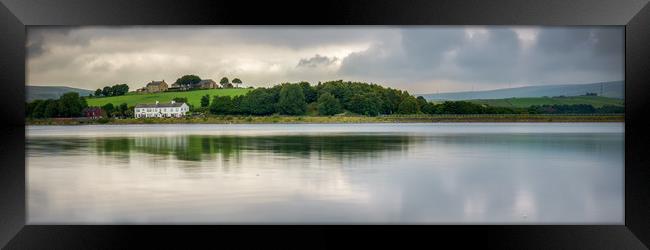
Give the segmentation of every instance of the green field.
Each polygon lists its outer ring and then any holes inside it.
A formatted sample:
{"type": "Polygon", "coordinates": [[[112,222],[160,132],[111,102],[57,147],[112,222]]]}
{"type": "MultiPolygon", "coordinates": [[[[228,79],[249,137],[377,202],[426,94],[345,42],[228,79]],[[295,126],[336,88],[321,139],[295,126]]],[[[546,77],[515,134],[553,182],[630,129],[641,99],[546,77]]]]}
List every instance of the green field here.
{"type": "Polygon", "coordinates": [[[142,93],[129,92],[128,94],[121,96],[88,98],[87,102],[89,106],[101,106],[111,102],[114,105],[119,105],[126,102],[128,106],[135,106],[136,104],[153,103],[157,101],[162,103],[169,102],[176,97],[186,97],[189,103],[196,107],[200,107],[200,101],[201,97],[207,94],[210,95],[211,100],[215,96],[234,96],[246,94],[248,92],[253,89],[208,89],[204,90],[199,90],[176,92],[165,92],[148,94],[142,93]]]}
{"type": "Polygon", "coordinates": [[[598,96],[571,96],[569,97],[543,97],[521,98],[491,99],[484,99],[466,100],[474,103],[483,104],[495,107],[526,108],[535,105],[551,105],[556,104],[560,105],[564,104],[568,105],[577,104],[589,104],[597,108],[605,105],[620,106],[624,106],[624,100],[620,99],[598,96]]]}

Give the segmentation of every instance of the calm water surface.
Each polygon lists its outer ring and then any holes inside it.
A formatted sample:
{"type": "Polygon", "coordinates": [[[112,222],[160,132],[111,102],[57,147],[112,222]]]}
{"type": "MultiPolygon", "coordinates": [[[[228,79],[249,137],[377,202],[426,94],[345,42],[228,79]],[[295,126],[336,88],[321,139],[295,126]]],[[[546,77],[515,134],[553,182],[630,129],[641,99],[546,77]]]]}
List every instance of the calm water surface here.
{"type": "Polygon", "coordinates": [[[272,223],[285,224],[322,223],[489,224],[500,223],[623,224],[624,123],[442,123],[438,124],[279,124],[257,125],[155,125],[29,126],[27,130],[27,199],[29,224],[165,224],[272,223]]]}

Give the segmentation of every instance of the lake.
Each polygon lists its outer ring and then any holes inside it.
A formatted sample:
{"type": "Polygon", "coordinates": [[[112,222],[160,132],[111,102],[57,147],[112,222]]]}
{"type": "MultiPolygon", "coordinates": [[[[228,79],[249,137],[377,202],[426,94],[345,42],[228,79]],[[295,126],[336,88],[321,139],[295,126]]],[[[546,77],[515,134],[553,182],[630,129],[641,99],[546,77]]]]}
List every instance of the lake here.
{"type": "Polygon", "coordinates": [[[624,123],[432,123],[428,124],[293,124],[207,125],[200,124],[150,125],[28,126],[26,133],[27,208],[28,224],[362,224],[624,224],[624,123]]]}

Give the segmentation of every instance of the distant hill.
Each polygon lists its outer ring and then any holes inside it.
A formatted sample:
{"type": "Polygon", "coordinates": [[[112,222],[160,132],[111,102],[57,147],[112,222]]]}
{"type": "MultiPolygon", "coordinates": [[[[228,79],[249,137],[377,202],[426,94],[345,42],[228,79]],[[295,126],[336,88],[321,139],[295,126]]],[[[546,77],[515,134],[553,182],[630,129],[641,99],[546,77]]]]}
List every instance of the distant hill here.
{"type": "Polygon", "coordinates": [[[470,102],[481,104],[485,104],[489,106],[498,107],[521,108],[526,108],[533,105],[552,105],[556,104],[559,105],[588,104],[598,108],[605,105],[618,106],[623,106],[624,104],[623,99],[613,98],[598,96],[572,96],[568,97],[535,97],[515,98],[493,99],[481,99],[467,100],[470,102]]]}
{"type": "Polygon", "coordinates": [[[26,100],[29,102],[38,99],[56,99],[65,93],[70,92],[76,92],[80,94],[80,96],[87,96],[95,91],[89,90],[69,87],[61,86],[36,86],[26,85],[26,100]]]}
{"type": "Polygon", "coordinates": [[[602,96],[606,97],[624,99],[624,81],[609,82],[582,84],[575,84],[553,85],[510,88],[482,91],[453,92],[434,94],[418,94],[415,96],[422,96],[428,100],[462,100],[485,99],[499,99],[517,97],[517,98],[528,97],[542,97],[546,96],[550,97],[557,96],[576,96],[583,95],[588,92],[592,92],[601,95],[601,85],[602,87],[602,96]]]}

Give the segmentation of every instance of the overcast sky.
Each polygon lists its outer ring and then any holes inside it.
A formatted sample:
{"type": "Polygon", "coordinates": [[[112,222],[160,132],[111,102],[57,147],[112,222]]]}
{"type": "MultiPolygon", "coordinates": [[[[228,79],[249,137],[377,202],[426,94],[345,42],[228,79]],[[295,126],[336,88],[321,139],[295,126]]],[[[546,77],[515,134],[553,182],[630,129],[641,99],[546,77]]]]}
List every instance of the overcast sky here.
{"type": "Polygon", "coordinates": [[[89,89],[125,83],[133,90],[141,87],[151,80],[164,80],[171,84],[182,75],[195,74],[204,79],[239,78],[249,86],[269,86],[284,82],[308,81],[312,83],[338,79],[369,82],[407,90],[411,93],[427,93],[491,89],[534,85],[587,83],[605,81],[623,80],[624,36],[623,27],[604,27],[450,26],[420,26],[400,27],[388,26],[324,27],[271,26],[249,27],[217,26],[121,26],[113,27],[28,27],[27,50],[27,85],[61,85],[89,89]]]}

